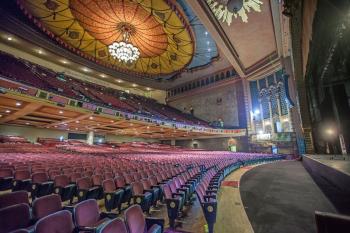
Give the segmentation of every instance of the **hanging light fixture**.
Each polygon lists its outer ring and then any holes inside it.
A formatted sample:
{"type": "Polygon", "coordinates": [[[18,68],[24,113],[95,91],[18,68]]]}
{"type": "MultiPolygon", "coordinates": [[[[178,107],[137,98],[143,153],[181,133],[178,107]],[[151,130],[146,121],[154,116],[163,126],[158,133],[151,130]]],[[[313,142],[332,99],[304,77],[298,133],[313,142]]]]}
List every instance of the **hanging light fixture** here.
{"type": "Polygon", "coordinates": [[[123,40],[119,42],[115,42],[107,47],[109,47],[109,52],[113,58],[118,60],[120,62],[126,62],[124,63],[130,62],[134,62],[139,58],[140,54],[139,50],[137,47],[130,43],[128,41],[130,37],[130,29],[125,25],[124,25],[119,29],[122,31],[123,35],[123,40]]]}

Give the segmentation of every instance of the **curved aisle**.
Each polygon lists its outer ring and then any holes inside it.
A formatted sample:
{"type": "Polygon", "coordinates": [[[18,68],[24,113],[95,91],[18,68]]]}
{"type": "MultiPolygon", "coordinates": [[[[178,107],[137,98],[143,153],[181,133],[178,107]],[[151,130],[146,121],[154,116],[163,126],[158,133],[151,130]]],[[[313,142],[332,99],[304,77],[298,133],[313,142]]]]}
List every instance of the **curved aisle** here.
{"type": "Polygon", "coordinates": [[[315,210],[330,212],[336,212],[334,207],[322,192],[299,161],[282,161],[280,162],[263,165],[250,170],[242,176],[240,190],[243,203],[246,211],[255,233],[315,233],[316,229],[314,215],[315,210]]]}
{"type": "Polygon", "coordinates": [[[253,167],[249,166],[238,169],[224,179],[219,190],[217,198],[218,198],[218,205],[216,222],[214,228],[214,233],[254,233],[253,229],[250,223],[243,206],[240,195],[239,188],[239,181],[242,175],[247,171],[253,167]]]}

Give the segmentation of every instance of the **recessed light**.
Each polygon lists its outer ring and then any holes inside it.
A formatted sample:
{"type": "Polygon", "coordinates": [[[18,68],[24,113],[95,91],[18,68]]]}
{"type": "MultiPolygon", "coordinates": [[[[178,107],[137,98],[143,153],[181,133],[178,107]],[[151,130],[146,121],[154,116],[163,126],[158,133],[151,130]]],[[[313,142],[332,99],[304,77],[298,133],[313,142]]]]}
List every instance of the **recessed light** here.
{"type": "Polygon", "coordinates": [[[31,124],[27,122],[24,124],[28,125],[31,124]]]}
{"type": "Polygon", "coordinates": [[[9,41],[12,41],[13,39],[13,38],[9,36],[10,37],[7,37],[8,42],[9,41]]]}
{"type": "Polygon", "coordinates": [[[5,113],[10,113],[12,111],[8,110],[5,110],[5,113]]]}
{"type": "Polygon", "coordinates": [[[114,121],[112,120],[109,122],[114,123],[114,121]]]}
{"type": "Polygon", "coordinates": [[[108,77],[104,74],[100,74],[100,77],[104,78],[108,77]]]}
{"type": "Polygon", "coordinates": [[[92,116],[90,116],[89,119],[92,120],[95,118],[92,116]]]}
{"type": "Polygon", "coordinates": [[[84,67],[81,69],[85,72],[90,72],[91,70],[86,67],[84,67]]]}
{"type": "Polygon", "coordinates": [[[66,64],[70,63],[68,61],[63,59],[62,61],[61,59],[61,63],[66,64]]]}
{"type": "Polygon", "coordinates": [[[147,126],[147,130],[148,129],[151,127],[147,126]]]}
{"type": "Polygon", "coordinates": [[[55,125],[54,128],[57,128],[57,125],[55,125]]]}
{"type": "Polygon", "coordinates": [[[3,115],[0,114],[0,119],[3,115]]]}
{"type": "Polygon", "coordinates": [[[116,82],[120,83],[124,82],[123,81],[119,79],[117,80],[116,81],[116,82]]]}
{"type": "Polygon", "coordinates": [[[44,54],[44,53],[40,48],[37,52],[40,54],[44,54]]]}
{"type": "Polygon", "coordinates": [[[148,87],[147,86],[146,90],[149,91],[152,89],[148,87]]]}
{"type": "Polygon", "coordinates": [[[76,121],[75,122],[75,123],[79,123],[79,120],[78,120],[76,121]]]}
{"type": "Polygon", "coordinates": [[[64,113],[61,109],[59,112],[59,114],[63,114],[64,113]]]}
{"type": "Polygon", "coordinates": [[[136,84],[132,84],[133,87],[136,87],[138,85],[136,84]]]}
{"type": "Polygon", "coordinates": [[[78,130],[78,128],[75,128],[75,130],[78,130]]]}
{"type": "Polygon", "coordinates": [[[21,106],[22,104],[23,103],[17,102],[16,101],[16,106],[21,106]]]}

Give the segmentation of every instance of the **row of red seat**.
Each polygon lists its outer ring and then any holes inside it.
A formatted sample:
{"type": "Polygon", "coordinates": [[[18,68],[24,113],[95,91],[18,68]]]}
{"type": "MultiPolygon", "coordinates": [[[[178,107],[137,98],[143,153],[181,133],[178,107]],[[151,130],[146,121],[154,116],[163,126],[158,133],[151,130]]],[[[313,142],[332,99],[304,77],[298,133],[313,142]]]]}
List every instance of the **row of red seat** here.
{"type": "Polygon", "coordinates": [[[111,213],[100,212],[97,201],[93,199],[83,201],[74,206],[63,206],[60,196],[56,194],[48,195],[37,199],[33,202],[31,208],[29,203],[27,193],[23,191],[0,195],[0,233],[30,233],[28,232],[43,233],[57,232],[64,233],[92,232],[101,233],[159,233],[163,232],[164,226],[164,219],[145,218],[140,207],[136,205],[131,206],[125,211],[124,220],[117,217],[117,214],[111,213]]]}

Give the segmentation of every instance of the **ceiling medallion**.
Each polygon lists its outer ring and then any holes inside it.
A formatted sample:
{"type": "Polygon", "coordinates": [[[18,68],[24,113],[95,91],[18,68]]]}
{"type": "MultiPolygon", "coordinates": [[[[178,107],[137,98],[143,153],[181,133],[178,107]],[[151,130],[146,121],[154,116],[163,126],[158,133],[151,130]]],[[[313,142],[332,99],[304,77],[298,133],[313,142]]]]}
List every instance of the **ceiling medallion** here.
{"type": "Polygon", "coordinates": [[[218,20],[224,23],[227,23],[229,27],[232,22],[232,19],[233,15],[236,19],[239,15],[243,22],[247,23],[248,21],[248,17],[247,12],[251,12],[251,9],[257,12],[261,12],[261,5],[264,3],[260,0],[206,0],[208,5],[218,20]]]}
{"type": "Polygon", "coordinates": [[[118,60],[120,62],[130,63],[134,62],[139,58],[140,54],[140,52],[138,48],[132,44],[128,42],[128,41],[133,30],[125,24],[117,28],[122,32],[123,40],[119,42],[115,42],[108,46],[109,50],[109,52],[113,58],[118,60]]]}

